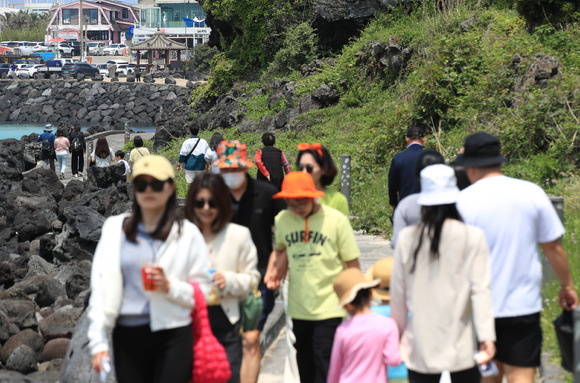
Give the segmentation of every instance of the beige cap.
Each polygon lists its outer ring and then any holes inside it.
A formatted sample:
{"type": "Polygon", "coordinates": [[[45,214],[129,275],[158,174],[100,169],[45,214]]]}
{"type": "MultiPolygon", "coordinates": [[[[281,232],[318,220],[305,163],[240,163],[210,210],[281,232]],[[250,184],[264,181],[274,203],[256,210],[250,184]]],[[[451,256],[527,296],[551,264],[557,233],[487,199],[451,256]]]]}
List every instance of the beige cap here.
{"type": "Polygon", "coordinates": [[[148,175],[158,180],[163,181],[170,179],[174,179],[175,177],[172,165],[166,158],[158,155],[150,155],[143,157],[134,164],[132,175],[132,179],[142,175],[148,175]]]}

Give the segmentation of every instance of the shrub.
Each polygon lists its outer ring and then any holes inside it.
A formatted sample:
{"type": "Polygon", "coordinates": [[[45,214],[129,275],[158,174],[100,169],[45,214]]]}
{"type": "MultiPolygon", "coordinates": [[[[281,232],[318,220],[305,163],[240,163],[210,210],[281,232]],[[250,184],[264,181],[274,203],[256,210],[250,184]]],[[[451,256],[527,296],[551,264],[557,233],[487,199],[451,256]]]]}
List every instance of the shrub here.
{"type": "Polygon", "coordinates": [[[308,23],[301,23],[294,27],[290,27],[287,33],[281,48],[276,54],[267,71],[268,74],[275,75],[282,75],[289,71],[298,70],[302,64],[308,63],[317,58],[318,44],[314,29],[312,29],[308,23]]]}
{"type": "Polygon", "coordinates": [[[516,9],[525,19],[530,30],[534,30],[536,26],[543,24],[551,24],[559,26],[575,21],[579,21],[580,3],[576,0],[515,0],[516,9]]]}
{"type": "Polygon", "coordinates": [[[210,73],[211,62],[214,56],[220,52],[216,49],[218,48],[211,47],[207,44],[197,44],[193,49],[193,57],[185,63],[186,70],[192,70],[203,73],[210,73]]]}

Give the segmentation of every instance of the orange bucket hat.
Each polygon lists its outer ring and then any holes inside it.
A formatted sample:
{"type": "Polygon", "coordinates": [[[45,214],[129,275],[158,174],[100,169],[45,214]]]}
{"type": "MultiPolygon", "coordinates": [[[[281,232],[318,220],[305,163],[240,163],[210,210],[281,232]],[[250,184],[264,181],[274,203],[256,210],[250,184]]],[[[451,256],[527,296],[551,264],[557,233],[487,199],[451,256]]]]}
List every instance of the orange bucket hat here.
{"type": "Polygon", "coordinates": [[[252,168],[254,165],[248,158],[246,145],[236,140],[224,140],[218,144],[216,150],[218,158],[213,164],[219,168],[238,168],[243,169],[252,168]]]}
{"type": "Polygon", "coordinates": [[[292,172],[285,176],[282,185],[282,191],[274,195],[273,198],[295,199],[306,198],[315,198],[324,197],[325,193],[316,189],[311,175],[305,172],[292,172]]]}

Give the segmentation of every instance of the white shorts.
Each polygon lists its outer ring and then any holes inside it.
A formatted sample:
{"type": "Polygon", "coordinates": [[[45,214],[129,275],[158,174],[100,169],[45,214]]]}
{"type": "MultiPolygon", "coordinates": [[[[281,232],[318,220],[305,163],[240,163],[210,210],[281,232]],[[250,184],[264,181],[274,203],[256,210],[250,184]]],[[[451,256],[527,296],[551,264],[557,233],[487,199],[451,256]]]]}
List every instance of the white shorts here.
{"type": "Polygon", "coordinates": [[[189,184],[191,184],[196,176],[200,174],[203,174],[203,171],[193,171],[185,170],[186,182],[189,184]]]}

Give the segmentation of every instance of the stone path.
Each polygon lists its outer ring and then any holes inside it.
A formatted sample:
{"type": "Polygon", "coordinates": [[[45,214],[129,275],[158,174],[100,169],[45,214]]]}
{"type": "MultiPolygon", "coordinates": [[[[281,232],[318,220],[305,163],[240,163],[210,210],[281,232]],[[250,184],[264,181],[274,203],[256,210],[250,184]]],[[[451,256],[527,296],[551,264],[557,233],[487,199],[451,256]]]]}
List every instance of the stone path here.
{"type": "MultiPolygon", "coordinates": [[[[125,140],[124,134],[113,134],[106,137],[109,145],[114,151],[122,149],[125,144],[124,138],[125,140]]],[[[67,161],[66,169],[65,174],[65,179],[61,181],[65,187],[71,180],[78,180],[82,181],[85,179],[82,177],[76,178],[72,176],[71,167],[71,155],[69,154],[67,161]]],[[[144,139],[152,139],[155,133],[149,132],[147,133],[132,133],[130,137],[132,138],[136,135],[140,135],[144,139]]],[[[84,160],[83,173],[86,178],[87,158],[91,153],[85,153],[84,160]]],[[[56,173],[60,176],[59,168],[57,159],[55,162],[56,173]]],[[[37,167],[42,167],[44,162],[40,161],[37,163],[37,167]]],[[[90,141],[94,141],[89,138],[87,144],[87,146],[90,141]]],[[[130,159],[126,158],[127,162],[130,159]]]]}

